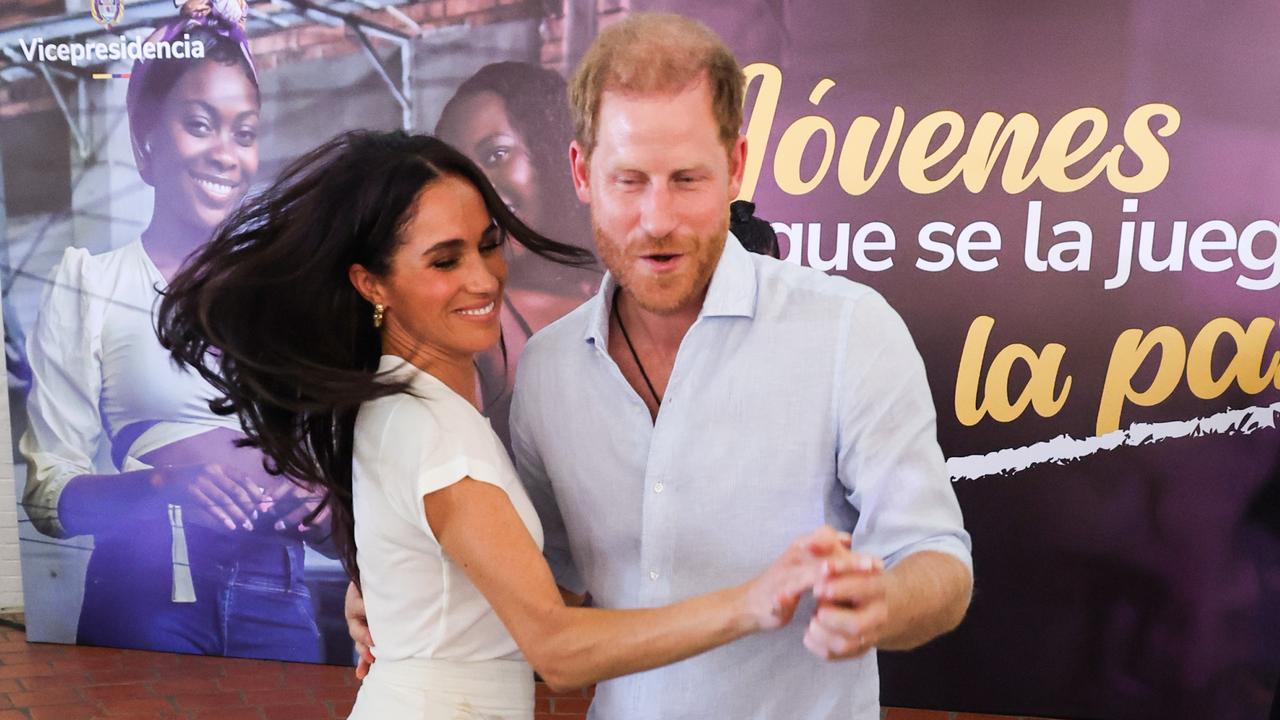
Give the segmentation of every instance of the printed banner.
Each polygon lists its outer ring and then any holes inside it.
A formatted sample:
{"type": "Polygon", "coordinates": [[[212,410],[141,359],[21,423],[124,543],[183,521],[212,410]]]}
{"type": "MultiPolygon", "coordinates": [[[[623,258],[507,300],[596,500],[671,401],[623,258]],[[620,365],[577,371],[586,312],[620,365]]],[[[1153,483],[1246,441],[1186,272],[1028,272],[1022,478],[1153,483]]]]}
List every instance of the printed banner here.
{"type": "MultiPolygon", "coordinates": [[[[960,629],[915,652],[879,654],[884,704],[1060,717],[1265,718],[1280,671],[1280,256],[1280,8],[1272,2],[912,2],[665,2],[333,1],[97,0],[79,9],[30,0],[2,0],[0,45],[0,171],[4,184],[3,300],[29,638],[36,640],[339,663],[352,659],[341,608],[345,579],[312,496],[264,472],[235,422],[207,411],[208,387],[170,366],[152,331],[154,301],[183,258],[288,161],[344,129],[397,127],[438,134],[476,160],[517,214],[546,235],[590,248],[590,223],[569,182],[565,76],[599,28],[639,9],[683,12],[706,22],[733,46],[748,81],[746,198],[776,231],[781,258],[874,286],[904,317],[928,367],[940,439],[974,545],[976,594],[960,629]],[[271,501],[233,518],[211,510],[210,495],[250,483],[267,490],[271,501]]],[[[595,291],[598,272],[564,270],[514,250],[504,323],[507,354],[480,358],[487,412],[504,435],[512,371],[527,338],[595,291]]],[[[782,357],[772,373],[804,373],[804,364],[782,357]]]]}

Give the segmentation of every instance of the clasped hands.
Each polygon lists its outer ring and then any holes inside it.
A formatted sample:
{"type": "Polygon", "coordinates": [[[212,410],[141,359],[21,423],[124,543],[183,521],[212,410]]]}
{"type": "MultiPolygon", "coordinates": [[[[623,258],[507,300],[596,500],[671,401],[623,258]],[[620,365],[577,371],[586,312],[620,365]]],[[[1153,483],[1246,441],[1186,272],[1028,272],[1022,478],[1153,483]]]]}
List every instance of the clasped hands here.
{"type": "Polygon", "coordinates": [[[889,617],[882,560],[871,555],[851,550],[851,535],[823,526],[812,533],[798,539],[763,573],[748,584],[748,604],[758,616],[760,629],[780,627],[790,621],[800,600],[810,590],[816,601],[816,608],[804,635],[804,645],[814,655],[825,660],[841,660],[859,657],[877,646],[882,638],[889,617]]]}
{"type": "Polygon", "coordinates": [[[325,541],[330,533],[330,512],[328,507],[315,514],[322,499],[321,494],[303,489],[288,478],[267,473],[260,450],[238,444],[243,434],[223,428],[214,429],[155,449],[137,458],[153,469],[149,481],[157,499],[183,507],[184,520],[208,529],[228,533],[268,531],[316,544],[325,541]]]}

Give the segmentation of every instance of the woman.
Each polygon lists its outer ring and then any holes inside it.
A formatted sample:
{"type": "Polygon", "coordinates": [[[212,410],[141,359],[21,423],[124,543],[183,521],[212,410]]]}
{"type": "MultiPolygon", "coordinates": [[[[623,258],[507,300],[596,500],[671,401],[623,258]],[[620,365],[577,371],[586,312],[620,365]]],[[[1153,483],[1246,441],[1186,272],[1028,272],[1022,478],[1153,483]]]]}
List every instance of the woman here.
{"type": "Polygon", "coordinates": [[[303,539],[322,541],[329,531],[323,518],[305,526],[319,499],[262,469],[262,454],[237,444],[244,437],[237,421],[208,412],[212,389],[199,376],[176,369],[156,340],[151,311],[159,291],[245,196],[258,168],[259,91],[246,39],[238,27],[213,14],[200,18],[180,18],[162,27],[151,40],[171,40],[185,35],[205,49],[202,60],[155,59],[134,64],[127,96],[129,130],[140,175],[155,190],[153,213],[139,240],[96,257],[70,247],[55,271],[28,347],[34,383],[28,399],[30,427],[20,443],[31,469],[23,500],[35,527],[53,537],[92,534],[95,545],[88,564],[77,642],[96,645],[306,661],[321,661],[319,638],[302,570],[303,539]]]}
{"type": "Polygon", "coordinates": [[[273,469],[326,490],[343,559],[363,590],[371,630],[380,639],[378,660],[361,689],[352,718],[532,718],[532,665],[553,687],[569,687],[669,663],[790,619],[800,594],[817,580],[819,556],[836,548],[832,530],[788,550],[766,573],[741,585],[660,609],[617,611],[565,607],[541,552],[541,525],[496,435],[477,409],[475,355],[499,342],[499,312],[507,275],[503,246],[508,237],[550,261],[584,262],[582,250],[542,238],[514,216],[477,168],[456,150],[430,137],[361,132],[342,135],[293,164],[277,185],[243,209],[175,280],[160,309],[160,335],[177,360],[197,368],[223,395],[215,407],[240,416],[251,439],[271,460],[273,469]]]}
{"type": "MultiPolygon", "coordinates": [[[[512,212],[538,234],[584,248],[591,247],[591,226],[585,207],[577,200],[568,170],[567,151],[574,134],[565,81],[558,73],[529,63],[508,61],[486,65],[462,83],[442,111],[436,132],[442,140],[457,148],[479,166],[512,212]]],[[[482,394],[487,411],[500,437],[508,438],[507,420],[517,361],[529,337],[585,300],[597,289],[601,275],[594,263],[577,266],[554,263],[514,243],[507,251],[513,281],[508,285],[502,309],[503,340],[500,348],[480,355],[482,394]]]]}

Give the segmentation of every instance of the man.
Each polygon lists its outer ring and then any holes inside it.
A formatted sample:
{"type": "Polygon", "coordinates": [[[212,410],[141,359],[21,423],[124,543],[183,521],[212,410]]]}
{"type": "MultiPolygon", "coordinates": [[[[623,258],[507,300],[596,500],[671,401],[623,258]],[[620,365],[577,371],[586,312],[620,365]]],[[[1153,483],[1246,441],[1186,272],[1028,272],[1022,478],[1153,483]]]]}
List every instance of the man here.
{"type": "Polygon", "coordinates": [[[728,232],[729,204],[739,192],[748,147],[740,134],[744,76],[730,51],[705,26],[674,15],[636,14],[600,33],[570,84],[577,134],[569,154],[578,197],[590,206],[597,249],[609,273],[598,295],[533,338],[520,363],[511,420],[514,455],[545,526],[547,556],[561,586],[604,607],[660,606],[758,573],[798,532],[825,523],[853,532],[853,550],[884,558],[885,572],[840,575],[814,589],[821,603],[812,621],[754,637],[662,669],[601,683],[592,706],[592,718],[879,718],[878,681],[874,650],[913,648],[958,624],[968,605],[972,581],[969,542],[936,440],[935,417],[923,365],[901,320],[876,293],[855,283],[746,252],[728,232]]]}

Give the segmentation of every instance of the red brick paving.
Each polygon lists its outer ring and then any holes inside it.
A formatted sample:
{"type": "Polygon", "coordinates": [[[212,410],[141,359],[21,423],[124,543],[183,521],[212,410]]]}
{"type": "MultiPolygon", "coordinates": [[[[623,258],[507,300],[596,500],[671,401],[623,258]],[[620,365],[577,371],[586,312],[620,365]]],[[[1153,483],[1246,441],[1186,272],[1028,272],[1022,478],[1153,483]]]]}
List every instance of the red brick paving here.
{"type": "MultiPolygon", "coordinates": [[[[271,662],[110,649],[27,643],[23,632],[0,625],[0,720],[340,720],[348,715],[358,687],[351,668],[271,662]]],[[[539,682],[535,706],[535,720],[584,720],[592,690],[554,692],[539,682]]],[[[885,711],[885,720],[1000,720],[998,716],[893,708],[885,711]]]]}

